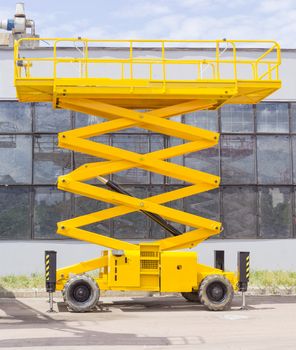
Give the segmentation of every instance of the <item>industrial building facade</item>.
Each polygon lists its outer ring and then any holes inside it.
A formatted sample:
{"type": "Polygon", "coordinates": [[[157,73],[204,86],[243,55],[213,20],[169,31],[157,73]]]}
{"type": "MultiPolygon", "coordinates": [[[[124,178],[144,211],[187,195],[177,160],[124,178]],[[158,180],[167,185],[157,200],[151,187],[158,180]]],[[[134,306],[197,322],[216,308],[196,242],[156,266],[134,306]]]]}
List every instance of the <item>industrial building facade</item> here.
{"type": "MultiPolygon", "coordinates": [[[[236,238],[240,239],[259,238],[291,238],[296,236],[294,184],[296,186],[296,104],[268,102],[257,105],[236,105],[224,106],[220,111],[203,111],[181,116],[182,122],[203,128],[221,132],[220,147],[209,149],[172,160],[185,166],[222,176],[220,191],[215,190],[171,203],[171,205],[189,212],[223,222],[224,230],[219,238],[236,238]]],[[[100,118],[65,111],[53,110],[50,104],[23,104],[13,101],[0,101],[0,152],[1,162],[0,179],[1,183],[0,192],[1,203],[0,222],[0,240],[63,239],[63,237],[55,234],[56,222],[97,210],[103,209],[104,204],[84,197],[80,197],[59,191],[54,187],[58,176],[69,172],[81,164],[95,160],[90,157],[57,148],[57,132],[97,122],[100,118]]],[[[91,229],[112,237],[134,239],[163,237],[164,231],[139,212],[121,217],[114,221],[101,223],[91,229]]],[[[113,175],[113,180],[124,185],[128,191],[141,198],[147,197],[184,185],[181,181],[138,169],[132,169],[113,175]]],[[[107,144],[144,153],[177,144],[180,140],[134,128],[125,132],[111,134],[100,140],[107,144]]],[[[178,227],[184,231],[185,227],[178,227]]]]}
{"type": "MultiPolygon", "coordinates": [[[[296,234],[295,209],[296,163],[296,89],[292,74],[288,74],[289,69],[296,66],[296,56],[294,50],[285,50],[283,54],[283,88],[267,100],[257,105],[237,105],[223,106],[219,111],[202,111],[175,117],[185,123],[221,133],[219,147],[208,149],[169,160],[189,167],[221,176],[221,188],[167,204],[173,207],[205,217],[222,221],[224,229],[221,234],[202,244],[200,253],[207,261],[211,260],[210,249],[234,249],[251,250],[255,268],[269,268],[265,258],[276,249],[286,262],[274,263],[272,268],[294,268],[295,264],[288,261],[295,243],[296,234]]],[[[91,252],[98,252],[98,248],[85,243],[70,241],[55,233],[58,221],[106,208],[106,204],[83,197],[76,196],[57,190],[55,184],[58,176],[69,172],[82,164],[98,160],[91,157],[57,148],[57,132],[104,121],[99,118],[63,110],[53,110],[49,103],[17,103],[13,85],[13,55],[11,49],[2,49],[0,61],[1,80],[0,95],[0,157],[1,161],[0,176],[0,255],[5,262],[14,251],[18,255],[22,254],[25,261],[21,272],[34,272],[40,269],[40,260],[45,249],[64,249],[63,263],[71,262],[71,253],[77,262],[77,253],[85,257],[91,252]],[[32,255],[36,254],[36,262],[32,262],[32,255]]],[[[163,230],[140,213],[135,213],[94,225],[89,229],[110,236],[128,240],[155,239],[166,235],[163,230]]],[[[143,198],[187,185],[180,181],[140,169],[131,169],[113,175],[112,179],[134,195],[143,198]]],[[[178,144],[184,141],[136,128],[100,137],[100,142],[141,153],[145,153],[178,144]]],[[[16,264],[3,269],[7,273],[17,272],[16,264]]],[[[252,55],[252,50],[246,49],[246,55],[252,55]]],[[[187,228],[180,225],[177,227],[185,232],[187,228]]]]}

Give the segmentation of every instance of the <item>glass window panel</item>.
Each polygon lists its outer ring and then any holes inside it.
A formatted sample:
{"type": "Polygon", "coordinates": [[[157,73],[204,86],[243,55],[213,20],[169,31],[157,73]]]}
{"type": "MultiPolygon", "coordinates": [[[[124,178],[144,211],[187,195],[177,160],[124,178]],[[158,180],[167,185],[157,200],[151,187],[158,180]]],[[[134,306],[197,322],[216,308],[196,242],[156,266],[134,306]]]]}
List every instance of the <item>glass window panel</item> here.
{"type": "Polygon", "coordinates": [[[72,218],[71,217],[71,194],[69,193],[58,190],[54,187],[34,187],[35,194],[34,211],[34,238],[41,239],[62,239],[66,237],[56,234],[57,222],[72,218]]]}
{"type": "Polygon", "coordinates": [[[257,150],[258,182],[261,184],[291,184],[291,166],[289,144],[289,140],[288,136],[257,136],[257,150]]]}
{"type": "Polygon", "coordinates": [[[261,103],[256,106],[257,116],[257,132],[278,133],[284,133],[289,132],[289,122],[288,103],[261,103]]]}
{"type": "Polygon", "coordinates": [[[291,118],[291,132],[295,133],[296,131],[296,103],[292,103],[290,104],[291,118]]]}
{"type": "MultiPolygon", "coordinates": [[[[182,197],[181,199],[165,203],[163,204],[166,206],[175,209],[183,211],[184,209],[184,201],[182,197]]],[[[184,225],[174,221],[169,221],[170,225],[171,224],[177,229],[181,232],[185,232],[185,227],[184,225]]],[[[181,186],[165,186],[165,191],[168,192],[181,188],[181,186]]]]}
{"type": "MultiPolygon", "coordinates": [[[[144,154],[149,152],[149,140],[148,135],[141,135],[117,134],[112,136],[113,144],[114,147],[119,147],[119,148],[135,152],[140,154],[144,154]]],[[[131,168],[124,171],[118,172],[113,174],[113,180],[121,184],[129,184],[133,183],[138,184],[149,184],[149,172],[144,170],[140,168],[131,168]]]]}
{"type": "Polygon", "coordinates": [[[201,128],[214,131],[218,131],[218,112],[216,111],[208,111],[204,110],[206,111],[199,111],[185,114],[184,117],[184,123],[186,124],[195,126],[201,128]]]}
{"type": "MultiPolygon", "coordinates": [[[[87,163],[93,163],[95,162],[106,161],[106,159],[99,158],[83,153],[74,152],[74,167],[75,169],[87,163]]],[[[105,136],[94,137],[89,140],[107,145],[109,145],[110,141],[110,137],[107,135],[103,135],[105,136]]],[[[92,179],[85,182],[95,184],[99,184],[98,180],[94,179],[92,179]]],[[[110,178],[107,175],[103,177],[110,178]]]]}
{"type": "MultiPolygon", "coordinates": [[[[90,198],[79,196],[75,196],[74,201],[75,199],[75,217],[103,210],[108,208],[109,207],[108,203],[103,202],[95,200],[90,198]]],[[[105,220],[100,222],[81,227],[83,229],[93,232],[109,236],[111,235],[110,230],[110,222],[109,220],[105,220]]]]}
{"type": "Polygon", "coordinates": [[[32,137],[25,135],[0,135],[0,161],[1,165],[0,172],[0,184],[31,184],[32,178],[32,137]]]}
{"type": "Polygon", "coordinates": [[[293,163],[293,183],[296,184],[296,135],[294,136],[292,136],[292,149],[293,161],[292,165],[293,163]]]}
{"type": "MultiPolygon", "coordinates": [[[[150,152],[152,152],[160,150],[165,148],[165,136],[161,135],[151,135],[150,138],[150,152]]],[[[163,184],[164,182],[164,178],[166,178],[162,175],[157,173],[151,172],[151,183],[154,184],[163,184]]]]}
{"type": "Polygon", "coordinates": [[[286,238],[291,237],[292,233],[292,218],[291,195],[291,188],[287,187],[261,187],[259,190],[259,225],[260,237],[267,238],[286,238]]]}
{"type": "Polygon", "coordinates": [[[80,113],[75,113],[75,128],[78,128],[90,125],[98,124],[103,122],[106,120],[103,118],[91,115],[80,113]]]}
{"type": "Polygon", "coordinates": [[[253,136],[241,135],[223,135],[221,141],[221,150],[222,172],[222,182],[225,184],[248,184],[256,182],[255,173],[255,139],[253,136]]]}
{"type": "Polygon", "coordinates": [[[14,133],[23,132],[31,132],[32,128],[31,104],[27,103],[11,102],[0,102],[0,132],[10,132],[14,133]]]}
{"type": "MultiPolygon", "coordinates": [[[[113,219],[114,227],[114,236],[121,239],[143,239],[149,237],[149,227],[148,218],[143,213],[139,212],[136,212],[120,216],[113,219]]],[[[143,186],[122,186],[125,190],[135,197],[140,198],[147,198],[147,189],[143,186]]]]}
{"type": "Polygon", "coordinates": [[[221,108],[221,124],[222,132],[232,132],[236,133],[253,132],[254,130],[254,114],[252,105],[226,105],[221,108]]]}
{"type": "MultiPolygon", "coordinates": [[[[210,191],[191,196],[184,198],[184,209],[186,212],[216,221],[220,221],[219,198],[219,188],[214,190],[210,191]]],[[[186,227],[187,231],[191,230],[194,228],[186,227]]],[[[219,234],[212,237],[215,238],[219,238],[219,234]]]]}
{"type": "MultiPolygon", "coordinates": [[[[183,144],[183,140],[178,138],[172,137],[170,137],[166,139],[167,145],[166,149],[167,148],[183,144]]],[[[168,159],[169,162],[180,165],[183,165],[183,154],[182,156],[178,156],[168,159]]],[[[173,177],[166,177],[166,183],[169,184],[181,184],[185,183],[183,181],[173,177]]]]}
{"type": "MultiPolygon", "coordinates": [[[[169,235],[166,230],[164,230],[161,226],[149,219],[148,222],[150,226],[151,237],[155,239],[158,239],[163,238],[169,235]]],[[[148,189],[148,195],[149,197],[158,195],[159,194],[166,192],[166,187],[164,186],[150,186],[148,189]]],[[[166,205],[165,203],[162,205],[166,205]]]]}
{"type": "Polygon", "coordinates": [[[51,104],[47,103],[35,103],[35,131],[40,132],[58,132],[67,130],[71,128],[71,112],[67,110],[61,109],[53,109],[51,104]]]}
{"type": "Polygon", "coordinates": [[[30,208],[30,189],[21,187],[0,187],[0,240],[3,239],[14,240],[19,239],[23,240],[31,238],[31,231],[30,208]]]}
{"type": "Polygon", "coordinates": [[[218,145],[214,147],[210,148],[188,154],[186,154],[184,160],[186,168],[187,167],[195,169],[201,171],[216,175],[219,175],[219,150],[218,145]]]}
{"type": "Polygon", "coordinates": [[[223,226],[224,228],[223,235],[228,238],[256,238],[257,232],[257,202],[256,187],[230,187],[224,187],[222,194],[223,226]]]}
{"type": "Polygon", "coordinates": [[[34,140],[34,184],[55,184],[57,180],[58,176],[63,175],[70,172],[72,168],[71,156],[71,152],[67,150],[57,147],[57,137],[53,135],[35,135],[34,140]]]}
{"type": "MultiPolygon", "coordinates": [[[[171,234],[161,227],[160,225],[153,221],[149,219],[150,223],[151,237],[157,239],[167,237],[171,237],[171,234]]],[[[178,189],[182,187],[183,186],[167,185],[165,186],[153,186],[149,187],[149,196],[152,196],[160,194],[166,192],[170,192],[178,189]]],[[[175,209],[184,211],[184,206],[183,199],[180,199],[175,201],[164,203],[162,205],[175,209]]],[[[185,228],[184,225],[176,222],[167,220],[168,224],[169,223],[174,227],[181,232],[185,232],[185,228]]]]}

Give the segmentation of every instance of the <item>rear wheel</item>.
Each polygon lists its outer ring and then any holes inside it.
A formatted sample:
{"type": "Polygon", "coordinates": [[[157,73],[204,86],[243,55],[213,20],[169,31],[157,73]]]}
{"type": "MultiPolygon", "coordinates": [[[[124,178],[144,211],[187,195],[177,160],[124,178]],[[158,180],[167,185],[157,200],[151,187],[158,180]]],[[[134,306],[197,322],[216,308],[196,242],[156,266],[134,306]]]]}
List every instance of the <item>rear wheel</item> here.
{"type": "Polygon", "coordinates": [[[199,293],[197,292],[182,292],[181,294],[187,301],[191,302],[200,303],[199,293]]]}
{"type": "Polygon", "coordinates": [[[210,310],[215,311],[219,311],[228,310],[231,306],[232,301],[234,292],[231,284],[228,279],[221,275],[209,275],[201,282],[199,290],[199,294],[200,302],[204,305],[210,310]]]}
{"type": "Polygon", "coordinates": [[[76,312],[85,312],[90,311],[96,307],[99,297],[99,289],[97,284],[94,279],[87,275],[76,275],[71,278],[68,281],[65,285],[63,292],[64,301],[70,309],[76,312]]]}

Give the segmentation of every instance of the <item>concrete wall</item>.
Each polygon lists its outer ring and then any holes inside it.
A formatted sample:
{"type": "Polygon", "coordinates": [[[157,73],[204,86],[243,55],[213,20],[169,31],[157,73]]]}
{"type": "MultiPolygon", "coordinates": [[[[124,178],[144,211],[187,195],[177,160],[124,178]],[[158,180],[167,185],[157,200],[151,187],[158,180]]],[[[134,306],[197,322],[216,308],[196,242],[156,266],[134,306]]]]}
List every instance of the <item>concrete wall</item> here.
{"type": "MultiPolygon", "coordinates": [[[[44,250],[56,250],[58,255],[58,266],[61,267],[73,264],[85,260],[94,258],[101,254],[101,247],[85,243],[71,241],[0,241],[0,275],[15,274],[26,274],[44,271],[44,250]]],[[[251,269],[287,270],[296,271],[296,261],[295,257],[296,245],[296,240],[289,239],[283,240],[215,240],[211,239],[201,244],[193,249],[199,253],[199,261],[204,264],[213,265],[214,255],[214,250],[225,250],[225,266],[227,270],[236,270],[237,256],[238,251],[251,251],[251,269]]]]}

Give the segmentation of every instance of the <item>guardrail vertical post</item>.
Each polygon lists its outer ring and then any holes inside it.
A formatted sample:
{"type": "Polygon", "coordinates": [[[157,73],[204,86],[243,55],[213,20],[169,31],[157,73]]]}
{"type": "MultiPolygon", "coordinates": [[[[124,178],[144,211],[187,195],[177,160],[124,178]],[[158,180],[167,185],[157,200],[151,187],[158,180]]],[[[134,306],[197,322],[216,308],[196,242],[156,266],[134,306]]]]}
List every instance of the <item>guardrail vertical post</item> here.
{"type": "Polygon", "coordinates": [[[216,41],[216,74],[215,79],[220,79],[220,52],[219,41],[216,41]]]}
{"type": "Polygon", "coordinates": [[[133,59],[133,43],[134,42],[130,41],[130,58],[129,56],[130,62],[130,79],[133,79],[133,61],[132,63],[133,59]]]}

